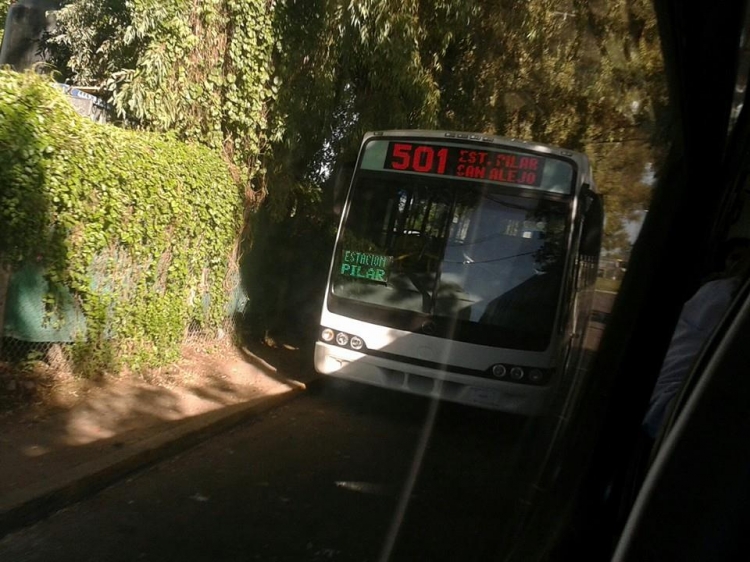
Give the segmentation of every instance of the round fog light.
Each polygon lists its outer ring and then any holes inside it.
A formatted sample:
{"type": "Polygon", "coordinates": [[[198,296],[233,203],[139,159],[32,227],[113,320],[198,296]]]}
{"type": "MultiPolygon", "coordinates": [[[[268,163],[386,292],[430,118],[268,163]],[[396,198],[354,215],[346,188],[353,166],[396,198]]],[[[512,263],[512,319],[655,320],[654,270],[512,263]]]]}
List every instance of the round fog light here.
{"type": "Polygon", "coordinates": [[[364,344],[363,340],[360,337],[356,336],[352,336],[350,343],[351,348],[355,350],[360,350],[363,348],[364,344]]]}
{"type": "Polygon", "coordinates": [[[345,346],[348,344],[349,340],[349,336],[343,332],[339,332],[336,336],[336,343],[341,346],[345,346]]]}
{"type": "Polygon", "coordinates": [[[321,333],[321,339],[326,342],[330,342],[334,340],[335,335],[334,331],[330,329],[324,329],[321,333]]]}
{"type": "Polygon", "coordinates": [[[492,373],[494,377],[499,378],[504,378],[506,375],[507,371],[505,366],[501,364],[497,364],[492,367],[492,373]]]}
{"type": "Polygon", "coordinates": [[[510,372],[512,378],[516,380],[522,380],[524,376],[524,372],[522,368],[518,367],[513,367],[510,372]]]}

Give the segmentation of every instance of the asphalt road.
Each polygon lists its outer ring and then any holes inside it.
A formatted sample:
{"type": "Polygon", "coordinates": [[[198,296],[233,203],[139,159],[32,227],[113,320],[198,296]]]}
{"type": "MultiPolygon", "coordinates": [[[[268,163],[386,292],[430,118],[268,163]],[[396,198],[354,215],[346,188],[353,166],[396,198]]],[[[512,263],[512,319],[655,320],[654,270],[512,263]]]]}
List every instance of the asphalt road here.
{"type": "Polygon", "coordinates": [[[493,560],[506,549],[535,471],[530,452],[539,450],[540,422],[329,379],[290,402],[185,453],[153,467],[39,523],[0,540],[1,562],[51,561],[262,561],[493,560]]]}
{"type": "Polygon", "coordinates": [[[0,560],[5,562],[68,560],[82,561],[183,560],[378,560],[388,552],[393,560],[485,560],[501,547],[502,530],[512,515],[519,488],[510,480],[526,423],[523,419],[452,405],[436,405],[428,400],[337,381],[319,387],[268,414],[98,494],[0,542],[0,560]]]}

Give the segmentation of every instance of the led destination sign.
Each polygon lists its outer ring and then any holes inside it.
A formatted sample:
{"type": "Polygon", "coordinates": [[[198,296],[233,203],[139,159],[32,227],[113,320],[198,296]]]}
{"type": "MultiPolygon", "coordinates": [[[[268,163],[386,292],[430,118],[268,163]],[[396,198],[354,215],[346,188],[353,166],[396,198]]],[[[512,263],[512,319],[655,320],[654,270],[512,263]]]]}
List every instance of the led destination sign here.
{"type": "Polygon", "coordinates": [[[546,160],[542,157],[495,150],[489,150],[451,146],[431,145],[408,142],[389,142],[383,168],[391,170],[441,175],[494,182],[510,183],[533,187],[541,187],[546,160]]]}
{"type": "Polygon", "coordinates": [[[387,283],[393,258],[389,256],[346,250],[342,252],[342,259],[339,272],[342,276],[367,280],[378,283],[387,283]]]}

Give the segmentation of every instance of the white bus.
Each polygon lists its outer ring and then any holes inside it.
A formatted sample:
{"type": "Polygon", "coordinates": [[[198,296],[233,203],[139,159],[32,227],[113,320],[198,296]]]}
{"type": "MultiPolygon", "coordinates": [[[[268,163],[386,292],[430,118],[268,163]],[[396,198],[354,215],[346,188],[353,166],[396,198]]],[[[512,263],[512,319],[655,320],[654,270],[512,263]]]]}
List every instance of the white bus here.
{"type": "Polygon", "coordinates": [[[586,155],[550,146],[482,134],[408,130],[369,132],[363,140],[342,215],[331,265],[315,353],[315,368],[322,374],[496,410],[532,415],[542,412],[557,393],[580,352],[593,297],[603,222],[602,200],[596,193],[586,155]]]}

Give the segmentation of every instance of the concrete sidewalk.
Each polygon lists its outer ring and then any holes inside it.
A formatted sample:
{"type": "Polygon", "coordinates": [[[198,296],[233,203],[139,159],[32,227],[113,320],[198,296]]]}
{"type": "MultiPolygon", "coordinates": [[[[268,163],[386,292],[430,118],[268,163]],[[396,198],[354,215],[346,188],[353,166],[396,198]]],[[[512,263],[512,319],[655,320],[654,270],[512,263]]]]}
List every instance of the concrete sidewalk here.
{"type": "Polygon", "coordinates": [[[295,397],[317,378],[312,368],[312,357],[306,358],[305,353],[264,353],[245,349],[244,358],[221,358],[220,367],[212,376],[199,378],[192,387],[166,388],[130,381],[118,381],[90,393],[74,407],[33,421],[10,417],[0,421],[0,537],[82,499],[136,471],[196,444],[295,397]]]}

